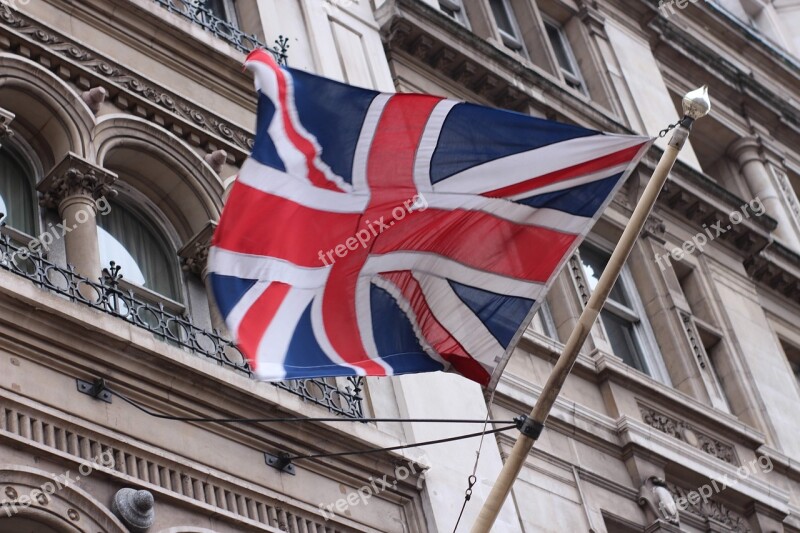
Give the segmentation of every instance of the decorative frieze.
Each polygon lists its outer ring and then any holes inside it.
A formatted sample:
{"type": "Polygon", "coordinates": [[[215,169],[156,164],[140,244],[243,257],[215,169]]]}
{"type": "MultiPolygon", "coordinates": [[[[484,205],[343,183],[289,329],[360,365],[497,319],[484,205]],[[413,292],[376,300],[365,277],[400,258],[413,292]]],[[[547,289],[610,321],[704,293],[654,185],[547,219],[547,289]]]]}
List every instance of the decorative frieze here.
{"type": "Polygon", "coordinates": [[[60,35],[0,2],[0,27],[10,28],[45,49],[47,53],[40,55],[40,62],[61,78],[73,81],[84,89],[97,85],[86,78],[86,74],[74,68],[71,64],[84,69],[100,80],[116,106],[124,111],[140,110],[143,117],[169,129],[192,144],[204,147],[208,144],[220,144],[214,138],[223,140],[236,148],[236,161],[243,160],[252,149],[254,141],[250,133],[197,106],[188,100],[146,81],[142,77],[114,62],[60,35]],[[147,109],[134,99],[142,98],[151,109],[147,109]],[[191,129],[195,128],[206,135],[199,135],[191,129]]]}
{"type": "Polygon", "coordinates": [[[722,461],[738,466],[740,465],[734,449],[731,445],[722,442],[704,433],[683,421],[677,420],[667,415],[660,413],[649,407],[640,406],[640,412],[643,420],[647,425],[672,437],[682,441],[722,461]]]}
{"type": "Polygon", "coordinates": [[[687,489],[668,482],[665,484],[676,501],[686,502],[686,507],[684,511],[704,519],[722,524],[734,533],[751,533],[752,531],[746,519],[740,514],[732,510],[723,504],[711,499],[696,498],[697,492],[691,489],[687,489]],[[692,499],[688,496],[692,493],[692,499]]]}

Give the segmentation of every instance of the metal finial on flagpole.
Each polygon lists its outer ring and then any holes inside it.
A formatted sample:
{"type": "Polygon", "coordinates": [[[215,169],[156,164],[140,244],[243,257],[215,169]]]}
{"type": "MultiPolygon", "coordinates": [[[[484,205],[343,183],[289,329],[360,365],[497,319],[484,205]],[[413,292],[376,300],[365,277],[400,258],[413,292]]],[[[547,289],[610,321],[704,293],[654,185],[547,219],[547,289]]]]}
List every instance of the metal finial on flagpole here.
{"type": "Polygon", "coordinates": [[[682,101],[684,116],[675,129],[662,156],[598,282],[545,385],[529,416],[520,429],[521,433],[501,471],[472,529],[472,533],[489,533],[531,449],[544,428],[544,424],[573,366],[584,343],[640,233],[675,162],[688,137],[693,122],[707,114],[711,108],[707,85],[686,94],[682,101]]]}

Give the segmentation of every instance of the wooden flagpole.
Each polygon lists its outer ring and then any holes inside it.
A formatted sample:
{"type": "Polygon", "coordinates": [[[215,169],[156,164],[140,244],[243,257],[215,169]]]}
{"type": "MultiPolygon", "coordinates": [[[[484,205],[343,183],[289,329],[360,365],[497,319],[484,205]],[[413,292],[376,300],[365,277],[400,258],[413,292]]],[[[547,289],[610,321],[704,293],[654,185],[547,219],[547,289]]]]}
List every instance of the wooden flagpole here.
{"type": "Polygon", "coordinates": [[[584,343],[640,233],[675,162],[688,137],[693,121],[708,114],[711,106],[706,86],[686,94],[683,100],[684,117],[674,131],[666,148],[596,286],[543,389],[530,414],[520,430],[521,433],[501,471],[472,529],[472,533],[489,533],[530,451],[544,428],[544,424],[571,370],[584,343]]]}

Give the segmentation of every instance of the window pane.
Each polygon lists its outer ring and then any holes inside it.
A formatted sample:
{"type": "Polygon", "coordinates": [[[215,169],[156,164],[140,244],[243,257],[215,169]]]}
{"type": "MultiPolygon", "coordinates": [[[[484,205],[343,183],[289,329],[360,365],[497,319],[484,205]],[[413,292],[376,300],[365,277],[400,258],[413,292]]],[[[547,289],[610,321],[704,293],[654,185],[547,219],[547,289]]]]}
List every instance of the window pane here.
{"type": "MultiPolygon", "coordinates": [[[[591,247],[583,246],[580,249],[580,255],[587,278],[587,282],[591,290],[594,290],[599,280],[601,274],[608,262],[610,256],[591,247]]],[[[630,308],[630,302],[624,290],[621,286],[621,282],[618,280],[612,289],[609,298],[630,308]]]]}
{"type": "Polygon", "coordinates": [[[155,233],[138,217],[118,204],[113,204],[108,214],[97,218],[99,229],[98,233],[101,262],[104,267],[112,260],[122,267],[121,272],[126,280],[143,286],[153,291],[172,299],[178,299],[178,285],[174,262],[163,240],[155,233]]]}
{"type": "Polygon", "coordinates": [[[511,17],[506,8],[504,0],[490,0],[492,12],[499,29],[509,35],[516,37],[516,33],[510,17],[511,17]]]}
{"type": "Polygon", "coordinates": [[[621,357],[625,363],[645,373],[650,373],[641,355],[634,330],[634,324],[623,319],[606,310],[602,310],[601,315],[603,324],[607,333],[615,355],[621,357]]]}
{"type": "Polygon", "coordinates": [[[232,22],[226,9],[226,0],[205,0],[201,3],[209,10],[218,18],[224,21],[228,22],[232,22]]]}
{"type": "Polygon", "coordinates": [[[6,221],[7,225],[32,236],[35,232],[33,195],[30,177],[21,164],[4,149],[0,149],[0,189],[0,212],[7,216],[6,221]]]}
{"type": "Polygon", "coordinates": [[[575,75],[577,75],[569,52],[567,48],[568,45],[561,30],[552,24],[545,22],[545,26],[548,37],[555,53],[558,64],[563,69],[575,75]]]}

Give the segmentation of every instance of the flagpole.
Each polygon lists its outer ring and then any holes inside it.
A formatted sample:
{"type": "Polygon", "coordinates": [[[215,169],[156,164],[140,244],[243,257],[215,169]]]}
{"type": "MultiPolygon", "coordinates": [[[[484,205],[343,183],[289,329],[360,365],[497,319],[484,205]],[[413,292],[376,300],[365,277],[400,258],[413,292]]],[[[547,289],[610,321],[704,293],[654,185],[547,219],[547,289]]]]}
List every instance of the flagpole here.
{"type": "Polygon", "coordinates": [[[685,95],[683,102],[684,117],[674,131],[663,154],[597,284],[566,344],[537,401],[521,429],[521,433],[501,471],[472,529],[471,533],[489,533],[530,451],[544,428],[544,424],[573,366],[584,343],[640,233],[675,162],[689,135],[693,121],[708,114],[711,106],[706,85],[685,95]]]}

